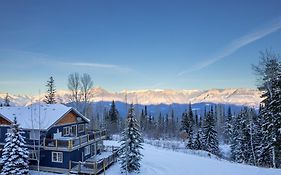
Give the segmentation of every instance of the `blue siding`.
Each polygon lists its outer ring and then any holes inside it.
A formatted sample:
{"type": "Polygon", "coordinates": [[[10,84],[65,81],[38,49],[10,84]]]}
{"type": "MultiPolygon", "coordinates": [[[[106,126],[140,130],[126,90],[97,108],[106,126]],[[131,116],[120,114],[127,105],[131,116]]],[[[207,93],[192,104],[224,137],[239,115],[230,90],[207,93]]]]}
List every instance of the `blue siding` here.
{"type": "Polygon", "coordinates": [[[41,150],[40,162],[41,160],[40,165],[43,166],[52,167],[63,168],[68,169],[69,167],[69,161],[80,161],[85,160],[91,157],[92,154],[85,156],[84,155],[84,147],[79,149],[78,149],[71,152],[61,151],[41,150]],[[62,163],[52,162],[52,152],[62,152],[63,154],[63,161],[62,163]],[[82,158],[83,156],[83,160],[82,158]]]}
{"type": "MultiPolygon", "coordinates": [[[[63,168],[68,169],[69,167],[69,161],[80,161],[85,160],[91,157],[94,153],[93,154],[92,146],[90,146],[91,150],[91,154],[84,156],[84,147],[74,150],[70,152],[66,151],[54,151],[41,149],[40,154],[40,166],[63,168]],[[52,152],[62,152],[63,154],[63,161],[62,163],[52,162],[52,152]]],[[[76,123],[57,126],[54,126],[47,131],[41,131],[41,141],[42,143],[44,138],[53,138],[53,134],[58,132],[56,131],[59,130],[63,135],[63,127],[75,125],[77,125],[77,136],[82,136],[86,134],[87,134],[86,127],[85,128],[84,126],[84,131],[79,133],[78,130],[78,126],[79,124],[83,124],[86,126],[87,122],[83,120],[83,121],[76,123]]],[[[7,131],[10,127],[8,126],[0,126],[0,143],[5,144],[5,140],[7,131]]],[[[34,142],[35,141],[31,140],[30,139],[30,130],[24,130],[24,134],[27,145],[33,146],[34,142]]],[[[38,161],[32,160],[31,159],[30,164],[36,165],[38,161]]],[[[38,145],[38,141],[36,141],[35,145],[38,145]]],[[[90,145],[95,144],[97,143],[93,143],[90,145]]]]}

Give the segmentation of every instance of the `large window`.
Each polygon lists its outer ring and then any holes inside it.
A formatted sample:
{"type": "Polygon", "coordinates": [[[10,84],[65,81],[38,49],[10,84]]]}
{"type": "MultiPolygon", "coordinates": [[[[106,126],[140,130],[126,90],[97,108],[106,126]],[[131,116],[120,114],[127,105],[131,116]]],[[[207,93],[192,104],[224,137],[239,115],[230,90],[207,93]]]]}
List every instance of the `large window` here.
{"type": "Polygon", "coordinates": [[[40,131],[38,130],[31,130],[30,133],[30,140],[39,140],[40,138],[40,131]]]}
{"type": "Polygon", "coordinates": [[[86,156],[90,154],[90,144],[88,147],[87,145],[84,149],[84,156],[86,156]]]}
{"type": "Polygon", "coordinates": [[[34,150],[29,150],[29,159],[32,160],[37,160],[38,151],[34,150]]]}
{"type": "Polygon", "coordinates": [[[63,161],[63,153],[61,152],[52,152],[52,162],[62,163],[63,161]]]}
{"type": "Polygon", "coordinates": [[[68,127],[63,127],[63,136],[67,136],[70,135],[70,127],[66,126],[68,127]]]}
{"type": "Polygon", "coordinates": [[[83,124],[79,124],[78,127],[78,132],[80,133],[85,131],[85,127],[84,129],[85,125],[83,124]]]}
{"type": "Polygon", "coordinates": [[[72,125],[71,128],[70,132],[71,136],[77,136],[77,125],[72,125]]]}

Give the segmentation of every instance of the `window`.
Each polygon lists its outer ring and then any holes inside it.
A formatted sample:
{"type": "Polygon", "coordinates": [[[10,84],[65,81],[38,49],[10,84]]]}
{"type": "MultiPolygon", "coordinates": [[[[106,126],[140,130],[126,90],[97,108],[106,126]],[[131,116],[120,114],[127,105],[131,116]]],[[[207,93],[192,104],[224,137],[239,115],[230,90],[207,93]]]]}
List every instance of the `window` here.
{"type": "Polygon", "coordinates": [[[40,138],[40,131],[38,130],[31,130],[29,134],[30,136],[30,140],[39,140],[40,138]]]}
{"type": "Polygon", "coordinates": [[[63,136],[66,136],[70,134],[70,127],[64,127],[63,130],[63,136]]]}
{"type": "Polygon", "coordinates": [[[29,159],[32,160],[37,160],[38,151],[33,150],[29,150],[29,159]]]}
{"type": "Polygon", "coordinates": [[[78,131],[79,133],[84,132],[84,124],[79,124],[78,127],[78,131]]]}
{"type": "Polygon", "coordinates": [[[90,144],[88,147],[87,145],[84,149],[84,156],[86,156],[90,154],[90,144]]]}
{"type": "Polygon", "coordinates": [[[71,126],[71,130],[70,134],[73,136],[77,136],[77,125],[73,125],[71,126]]]}
{"type": "Polygon", "coordinates": [[[61,152],[52,152],[52,162],[62,163],[63,161],[63,153],[61,152]]]}

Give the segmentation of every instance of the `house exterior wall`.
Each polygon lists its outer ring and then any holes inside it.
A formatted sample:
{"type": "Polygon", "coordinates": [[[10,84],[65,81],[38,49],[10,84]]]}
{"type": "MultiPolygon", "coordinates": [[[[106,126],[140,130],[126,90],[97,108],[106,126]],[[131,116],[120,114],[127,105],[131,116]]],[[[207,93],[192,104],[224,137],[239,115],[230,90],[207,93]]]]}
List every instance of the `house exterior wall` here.
{"type": "Polygon", "coordinates": [[[95,155],[96,151],[93,149],[95,144],[97,144],[98,143],[93,143],[90,145],[91,151],[89,155],[84,155],[85,146],[78,149],[74,150],[70,152],[66,151],[52,150],[41,150],[40,155],[41,153],[40,160],[40,166],[51,167],[61,168],[68,169],[69,167],[69,161],[77,161],[75,162],[83,161],[89,158],[94,155],[95,155]],[[63,160],[61,163],[55,162],[52,161],[52,152],[62,152],[63,154],[63,160]]]}
{"type": "MultiPolygon", "coordinates": [[[[56,150],[46,150],[43,148],[40,149],[40,166],[60,168],[69,169],[69,161],[82,161],[87,159],[99,152],[99,150],[95,150],[98,148],[98,142],[94,142],[85,146],[71,150],[67,150],[61,151],[60,149],[56,150]],[[60,163],[52,161],[52,152],[63,152],[63,162],[60,163]],[[90,145],[90,155],[84,155],[85,147],[90,145]]],[[[72,111],[67,114],[60,120],[47,130],[40,130],[40,143],[43,143],[44,138],[54,139],[54,133],[60,132],[62,135],[62,137],[77,137],[82,136],[87,134],[87,126],[88,122],[80,117],[79,115],[72,111]],[[74,125],[76,129],[77,135],[64,135],[64,128],[67,127],[74,127],[74,125]],[[84,126],[83,131],[79,132],[79,125],[84,126]]],[[[34,140],[30,139],[30,132],[35,130],[29,129],[23,129],[24,133],[23,135],[25,138],[26,144],[29,150],[34,150],[34,142],[37,147],[38,145],[38,140],[34,140]]],[[[10,126],[5,124],[5,121],[0,127],[0,148],[4,147],[6,135],[10,126]]],[[[30,160],[30,165],[37,165],[37,160],[30,160]]],[[[0,121],[1,123],[1,116],[0,121]]]]}
{"type": "Polygon", "coordinates": [[[83,121],[80,122],[70,123],[62,125],[56,125],[49,129],[46,136],[48,138],[53,138],[53,134],[58,132],[58,131],[62,133],[62,136],[69,137],[75,136],[73,135],[63,135],[63,128],[65,127],[69,127],[76,126],[76,131],[77,135],[76,136],[78,137],[86,134],[87,133],[86,130],[86,126],[87,122],[83,121]],[[84,131],[82,132],[78,132],[78,128],[79,124],[83,124],[84,126],[84,131]]]}

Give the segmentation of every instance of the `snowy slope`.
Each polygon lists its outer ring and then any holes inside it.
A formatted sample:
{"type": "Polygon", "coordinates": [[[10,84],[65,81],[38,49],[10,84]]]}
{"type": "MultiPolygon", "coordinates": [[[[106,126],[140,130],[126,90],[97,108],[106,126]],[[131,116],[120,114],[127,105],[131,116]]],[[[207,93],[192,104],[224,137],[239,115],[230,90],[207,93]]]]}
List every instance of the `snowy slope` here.
{"type": "MultiPolygon", "coordinates": [[[[177,175],[281,175],[281,169],[272,169],[260,168],[241,164],[233,163],[223,160],[213,159],[206,157],[201,157],[194,155],[179,152],[175,152],[171,150],[159,148],[146,144],[144,144],[144,149],[142,153],[144,157],[141,163],[142,164],[141,171],[140,175],[177,175]]],[[[118,163],[110,167],[106,172],[106,174],[115,175],[120,175],[120,168],[118,163]]],[[[114,141],[105,141],[105,145],[119,145],[114,141]]]]}
{"type": "MultiPolygon", "coordinates": [[[[252,106],[258,106],[260,100],[260,91],[253,89],[246,89],[240,88],[236,89],[234,88],[222,89],[200,90],[163,90],[159,89],[149,90],[144,90],[124,91],[113,93],[114,92],[109,92],[101,88],[93,88],[92,91],[93,96],[91,97],[90,101],[94,102],[103,101],[110,101],[114,100],[116,101],[125,102],[126,97],[127,95],[127,103],[136,103],[146,105],[150,105],[152,104],[157,105],[162,103],[167,104],[178,103],[176,104],[198,103],[207,102],[227,104],[245,105],[252,106]]],[[[11,95],[12,104],[17,105],[28,105],[44,98],[44,93],[40,96],[11,95]]],[[[57,101],[63,103],[68,103],[70,98],[69,97],[69,91],[65,90],[57,90],[57,101]]],[[[3,100],[6,95],[5,93],[0,93],[0,101],[3,100]]]]}

